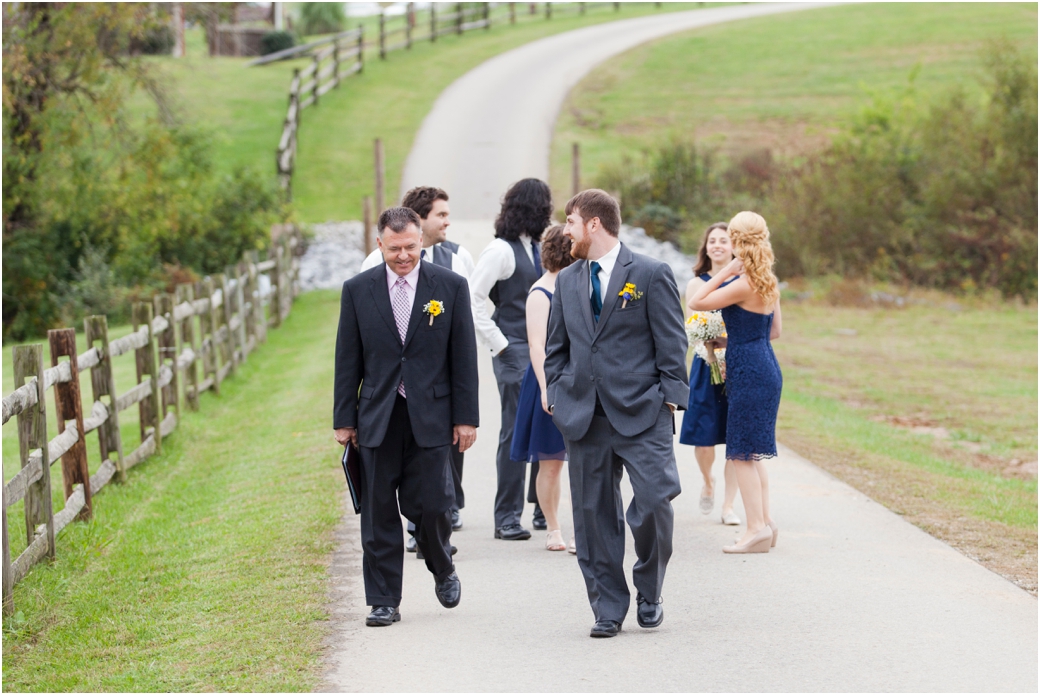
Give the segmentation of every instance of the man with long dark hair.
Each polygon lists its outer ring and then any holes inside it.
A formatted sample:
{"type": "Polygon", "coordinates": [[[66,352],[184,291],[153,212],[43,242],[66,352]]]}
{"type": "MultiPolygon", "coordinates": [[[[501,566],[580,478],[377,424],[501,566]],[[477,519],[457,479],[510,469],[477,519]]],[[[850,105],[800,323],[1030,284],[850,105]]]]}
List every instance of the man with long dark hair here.
{"type": "Polygon", "coordinates": [[[546,183],[538,179],[528,178],[515,183],[504,196],[500,212],[495,222],[495,238],[483,251],[470,278],[473,318],[478,338],[493,354],[494,371],[500,394],[502,416],[497,457],[497,488],[494,511],[495,521],[495,537],[505,540],[528,540],[532,534],[520,524],[524,501],[525,462],[511,461],[510,453],[518,399],[523,378],[530,360],[526,332],[526,301],[529,290],[542,274],[539,245],[542,233],[550,223],[552,211],[551,191],[546,183]],[[496,307],[489,318],[486,305],[489,298],[496,307]]]}

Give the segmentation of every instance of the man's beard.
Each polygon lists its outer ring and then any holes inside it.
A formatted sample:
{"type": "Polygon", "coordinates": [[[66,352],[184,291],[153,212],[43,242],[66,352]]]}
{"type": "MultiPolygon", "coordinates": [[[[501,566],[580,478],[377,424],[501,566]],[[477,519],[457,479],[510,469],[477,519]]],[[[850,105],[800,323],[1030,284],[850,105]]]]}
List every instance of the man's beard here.
{"type": "Polygon", "coordinates": [[[591,244],[591,238],[586,235],[579,241],[573,242],[570,253],[575,259],[587,259],[591,244]]]}

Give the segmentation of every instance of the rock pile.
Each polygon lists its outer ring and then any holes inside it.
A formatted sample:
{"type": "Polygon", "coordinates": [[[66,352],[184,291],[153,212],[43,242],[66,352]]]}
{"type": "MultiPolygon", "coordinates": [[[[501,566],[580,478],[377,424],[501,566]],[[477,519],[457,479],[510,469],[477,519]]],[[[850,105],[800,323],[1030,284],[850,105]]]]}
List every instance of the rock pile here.
{"type": "MultiPolygon", "coordinates": [[[[364,259],[362,223],[354,221],[330,222],[310,226],[313,236],[300,260],[300,286],[303,291],[315,289],[339,289],[344,281],[358,272],[364,259]]],[[[695,259],[682,253],[670,243],[658,241],[646,235],[645,229],[623,226],[620,232],[620,239],[634,251],[664,261],[673,269],[681,293],[693,275],[692,268],[695,259]]]]}

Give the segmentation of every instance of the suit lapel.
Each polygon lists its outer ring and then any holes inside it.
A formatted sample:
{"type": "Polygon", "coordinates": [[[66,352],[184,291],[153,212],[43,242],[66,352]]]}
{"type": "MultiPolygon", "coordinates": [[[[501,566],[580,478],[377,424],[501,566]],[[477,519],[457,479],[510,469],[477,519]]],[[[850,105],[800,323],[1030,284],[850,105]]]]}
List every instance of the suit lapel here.
{"type": "Polygon", "coordinates": [[[376,274],[371,288],[376,308],[397,340],[399,340],[399,334],[393,314],[393,310],[390,301],[385,265],[383,267],[384,272],[376,274]]]}
{"type": "Polygon", "coordinates": [[[405,349],[416,332],[421,320],[425,318],[423,307],[432,300],[436,284],[430,277],[428,268],[433,264],[429,261],[421,264],[415,297],[409,321],[409,325],[404,344],[405,349]]]}
{"type": "Polygon", "coordinates": [[[591,307],[591,298],[589,290],[590,284],[590,272],[589,261],[585,260],[580,271],[576,276],[580,286],[578,296],[585,300],[580,302],[581,312],[584,317],[590,335],[595,335],[596,329],[591,307]]]}
{"type": "Polygon", "coordinates": [[[632,253],[622,243],[605,295],[603,309],[596,330],[596,336],[602,331],[603,327],[609,319],[616,304],[619,299],[619,294],[627,279],[632,261],[632,253]]]}

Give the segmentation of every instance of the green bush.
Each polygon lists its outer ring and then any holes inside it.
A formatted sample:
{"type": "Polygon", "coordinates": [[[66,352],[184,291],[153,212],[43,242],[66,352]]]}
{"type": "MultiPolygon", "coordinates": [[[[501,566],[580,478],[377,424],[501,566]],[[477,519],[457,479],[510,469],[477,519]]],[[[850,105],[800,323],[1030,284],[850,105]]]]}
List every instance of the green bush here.
{"type": "Polygon", "coordinates": [[[295,38],[291,32],[283,31],[273,31],[264,34],[261,38],[261,51],[262,55],[266,55],[291,48],[295,45],[295,38]]]}
{"type": "Polygon", "coordinates": [[[346,21],[346,16],[342,3],[322,2],[301,3],[300,11],[302,30],[304,34],[326,34],[342,31],[346,21]]]}

